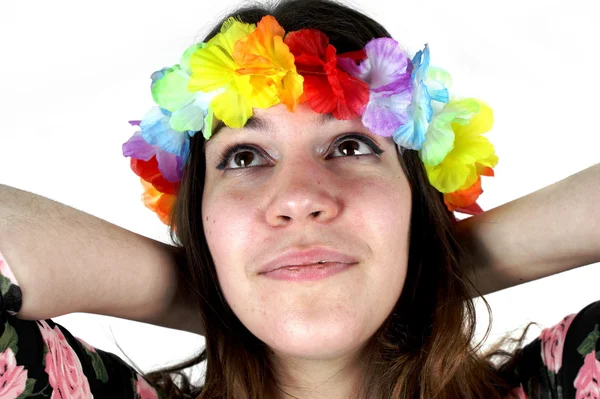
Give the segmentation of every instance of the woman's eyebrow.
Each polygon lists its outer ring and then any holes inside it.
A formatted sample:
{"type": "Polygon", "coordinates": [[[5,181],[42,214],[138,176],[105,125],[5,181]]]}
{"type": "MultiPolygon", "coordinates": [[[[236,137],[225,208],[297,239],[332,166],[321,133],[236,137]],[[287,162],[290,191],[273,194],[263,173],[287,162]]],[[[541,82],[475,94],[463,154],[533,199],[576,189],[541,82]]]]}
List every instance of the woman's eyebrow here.
{"type": "MultiPolygon", "coordinates": [[[[253,114],[246,122],[243,128],[249,128],[255,130],[272,130],[273,124],[267,119],[261,118],[253,114]]],[[[226,126],[220,119],[217,123],[213,128],[211,136],[216,134],[221,129],[226,126]]]]}
{"type": "MultiPolygon", "coordinates": [[[[244,128],[249,128],[255,130],[273,131],[275,126],[271,120],[259,117],[260,116],[252,115],[248,120],[244,126],[244,128]]],[[[330,121],[335,119],[332,113],[327,113],[325,114],[317,114],[319,119],[318,120],[318,124],[324,124],[330,121]]]]}
{"type": "MultiPolygon", "coordinates": [[[[255,130],[269,131],[273,131],[275,125],[268,119],[262,118],[253,114],[247,121],[243,128],[255,130]]],[[[327,113],[325,114],[319,114],[320,119],[318,123],[323,124],[335,119],[332,113],[327,113]]],[[[220,119],[217,123],[213,128],[211,136],[214,136],[221,129],[226,126],[220,119]]],[[[204,146],[206,149],[206,143],[209,141],[205,141],[204,146]]]]}

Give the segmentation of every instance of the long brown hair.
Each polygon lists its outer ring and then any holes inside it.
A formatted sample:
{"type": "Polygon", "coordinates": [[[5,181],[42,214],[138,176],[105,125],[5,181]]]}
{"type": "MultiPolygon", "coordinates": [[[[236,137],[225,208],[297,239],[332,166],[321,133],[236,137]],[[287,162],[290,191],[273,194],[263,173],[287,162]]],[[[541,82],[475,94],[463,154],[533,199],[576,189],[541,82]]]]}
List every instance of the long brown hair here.
{"type": "MultiPolygon", "coordinates": [[[[515,385],[510,368],[511,353],[498,350],[483,356],[478,351],[483,340],[477,345],[473,344],[476,322],[475,308],[470,293],[474,288],[459,265],[463,252],[457,241],[456,220],[446,208],[441,194],[430,185],[420,159],[415,151],[405,150],[398,154],[412,190],[412,208],[408,270],[402,293],[394,309],[370,340],[365,351],[366,374],[360,384],[357,398],[453,398],[490,399],[511,397],[510,389],[515,385]],[[492,354],[502,355],[509,360],[501,369],[492,363],[492,354]]],[[[182,277],[189,283],[200,318],[205,326],[206,348],[184,363],[145,374],[147,379],[171,398],[213,398],[258,399],[264,397],[267,386],[276,383],[265,345],[244,326],[229,307],[220,289],[215,269],[203,231],[201,204],[205,173],[204,138],[199,133],[191,139],[191,154],[186,165],[177,200],[172,215],[171,237],[178,247],[182,261],[178,267],[182,277]],[[206,373],[203,387],[192,386],[181,371],[206,361],[206,373]]],[[[230,13],[244,22],[257,23],[264,15],[273,15],[287,32],[313,27],[325,33],[339,53],[361,49],[371,38],[391,36],[380,24],[355,10],[330,0],[288,0],[265,6],[249,6],[230,13]]],[[[204,40],[218,33],[222,20],[204,40]]]]}

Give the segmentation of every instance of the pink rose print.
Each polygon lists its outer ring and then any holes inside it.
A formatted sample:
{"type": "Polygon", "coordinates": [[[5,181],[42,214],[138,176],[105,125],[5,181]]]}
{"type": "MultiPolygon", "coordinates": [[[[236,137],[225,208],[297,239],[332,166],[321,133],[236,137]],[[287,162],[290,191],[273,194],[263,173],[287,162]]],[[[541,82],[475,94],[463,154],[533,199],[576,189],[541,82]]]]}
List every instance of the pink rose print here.
{"type": "Polygon", "coordinates": [[[600,399],[600,389],[599,385],[600,373],[600,363],[596,359],[596,352],[593,351],[585,356],[583,365],[580,369],[574,381],[574,386],[576,389],[576,399],[600,399]]]}
{"type": "Polygon", "coordinates": [[[138,374],[135,382],[135,386],[137,394],[138,394],[140,399],[158,399],[158,396],[156,390],[142,377],[138,374]]]}
{"type": "Polygon", "coordinates": [[[57,326],[53,330],[46,321],[41,320],[39,325],[42,337],[49,350],[44,361],[46,365],[45,370],[49,377],[49,382],[53,389],[51,399],[61,399],[65,398],[78,399],[88,399],[93,398],[87,378],[83,372],[81,362],[67,341],[62,332],[57,326]]]}
{"type": "Polygon", "coordinates": [[[565,338],[569,327],[576,314],[572,314],[567,316],[559,323],[551,328],[544,329],[540,335],[542,358],[543,362],[549,370],[555,373],[558,373],[562,365],[562,356],[565,338]]]}
{"type": "Polygon", "coordinates": [[[17,366],[16,362],[16,358],[12,349],[8,348],[0,354],[0,398],[17,398],[25,390],[27,378],[27,372],[23,366],[17,366]]]}
{"type": "Polygon", "coordinates": [[[8,264],[0,252],[0,274],[3,274],[2,275],[10,280],[12,284],[17,285],[18,285],[16,278],[13,273],[8,264]]]}
{"type": "Polygon", "coordinates": [[[517,388],[513,389],[512,393],[518,395],[516,396],[520,399],[528,399],[528,397],[524,391],[523,386],[521,385],[517,388]]]}

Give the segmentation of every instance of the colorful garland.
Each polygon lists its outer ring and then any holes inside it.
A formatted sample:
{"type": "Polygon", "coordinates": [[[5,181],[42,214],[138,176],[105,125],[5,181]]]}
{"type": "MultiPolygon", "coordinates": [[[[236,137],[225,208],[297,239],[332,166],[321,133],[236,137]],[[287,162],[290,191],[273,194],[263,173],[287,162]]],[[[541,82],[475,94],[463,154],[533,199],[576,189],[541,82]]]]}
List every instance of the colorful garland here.
{"type": "Polygon", "coordinates": [[[492,145],[482,134],[491,130],[494,116],[489,106],[477,99],[450,99],[448,89],[451,83],[450,75],[442,69],[429,66],[430,55],[428,44],[411,59],[395,40],[390,38],[374,38],[360,51],[338,54],[326,35],[317,30],[307,29],[286,33],[273,16],[266,16],[257,24],[242,23],[233,17],[224,22],[219,33],[207,42],[194,44],[185,51],[178,65],[152,73],[151,92],[156,105],[139,121],[129,121],[140,128],[123,146],[123,156],[131,158],[131,168],[141,178],[144,188],[143,201],[165,223],[169,224],[169,214],[176,197],[183,169],[190,151],[190,138],[201,131],[207,140],[211,138],[213,118],[220,120],[227,126],[237,128],[243,127],[255,108],[266,108],[282,103],[293,113],[299,103],[305,103],[317,113],[331,113],[339,120],[362,117],[362,123],[374,134],[391,138],[402,148],[417,150],[426,170],[430,183],[443,194],[447,209],[472,214],[483,212],[476,202],[482,192],[480,176],[494,176],[493,168],[498,160],[492,145]]]}

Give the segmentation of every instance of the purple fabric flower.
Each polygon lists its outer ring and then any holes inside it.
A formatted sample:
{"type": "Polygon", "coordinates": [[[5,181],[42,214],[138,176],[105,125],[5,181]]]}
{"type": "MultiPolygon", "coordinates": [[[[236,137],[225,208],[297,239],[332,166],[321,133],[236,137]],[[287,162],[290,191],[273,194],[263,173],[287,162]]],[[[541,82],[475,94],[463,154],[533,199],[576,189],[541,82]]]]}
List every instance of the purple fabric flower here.
{"type": "Polygon", "coordinates": [[[414,66],[407,54],[393,38],[376,38],[367,43],[365,47],[367,58],[357,65],[351,58],[342,58],[338,60],[340,67],[350,74],[368,83],[370,87],[370,98],[362,118],[363,124],[375,134],[388,137],[392,136],[398,127],[408,122],[407,110],[412,101],[413,89],[411,75],[414,66]]]}
{"type": "MultiPolygon", "coordinates": [[[[129,157],[145,161],[149,161],[154,156],[156,156],[159,170],[165,179],[171,182],[175,182],[181,180],[184,164],[183,159],[175,154],[165,151],[159,146],[149,144],[142,136],[142,131],[136,131],[132,137],[122,146],[123,156],[129,157]]],[[[130,121],[129,124],[139,126],[139,121],[130,121]]]]}

